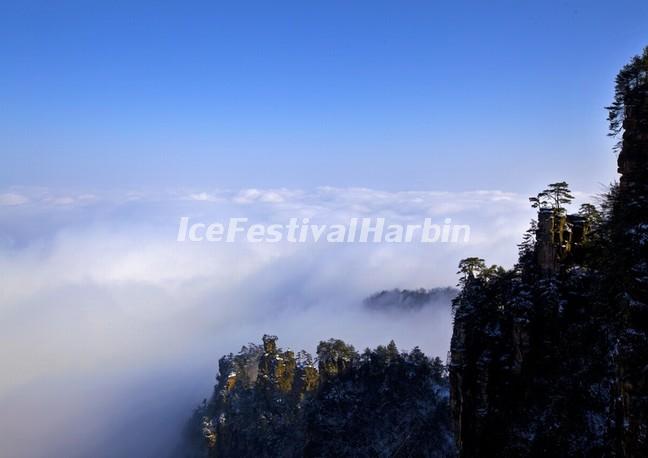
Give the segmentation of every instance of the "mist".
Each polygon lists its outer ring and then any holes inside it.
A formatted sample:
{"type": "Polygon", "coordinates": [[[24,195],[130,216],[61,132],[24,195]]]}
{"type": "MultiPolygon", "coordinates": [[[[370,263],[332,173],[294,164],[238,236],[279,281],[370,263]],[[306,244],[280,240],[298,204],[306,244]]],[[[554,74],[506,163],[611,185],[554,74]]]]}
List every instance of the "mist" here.
{"type": "Polygon", "coordinates": [[[314,190],[179,191],[155,193],[65,193],[39,189],[10,189],[0,197],[2,237],[0,241],[0,363],[4,369],[0,384],[0,455],[13,457],[78,456],[171,456],[193,408],[212,393],[219,358],[268,333],[278,335],[281,347],[314,352],[319,340],[341,338],[360,350],[394,340],[401,350],[418,346],[428,355],[446,358],[451,334],[451,304],[437,303],[399,313],[383,313],[362,307],[363,298],[383,289],[455,286],[457,262],[466,255],[511,267],[516,255],[514,248],[531,216],[525,197],[500,191],[481,191],[461,193],[423,192],[392,193],[363,189],[318,188],[314,190]],[[323,244],[178,243],[176,235],[181,215],[207,223],[241,215],[255,222],[286,222],[288,217],[310,217],[333,223],[351,217],[380,216],[403,222],[419,221],[425,216],[472,225],[471,241],[457,244],[323,244]]]}

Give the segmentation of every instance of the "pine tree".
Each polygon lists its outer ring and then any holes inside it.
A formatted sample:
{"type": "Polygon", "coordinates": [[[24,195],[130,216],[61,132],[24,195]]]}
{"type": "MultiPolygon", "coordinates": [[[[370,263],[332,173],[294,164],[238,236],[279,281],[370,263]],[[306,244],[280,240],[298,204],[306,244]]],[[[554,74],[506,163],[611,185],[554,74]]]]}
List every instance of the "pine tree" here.
{"type": "Polygon", "coordinates": [[[535,197],[530,197],[529,200],[532,204],[532,208],[552,208],[556,214],[564,214],[565,211],[564,206],[570,204],[574,198],[567,183],[563,181],[549,184],[547,188],[541,192],[535,197]]]}
{"type": "Polygon", "coordinates": [[[473,278],[477,277],[480,273],[486,269],[485,260],[477,257],[470,257],[464,259],[459,262],[457,274],[461,275],[460,280],[460,285],[465,285],[466,281],[473,278]]]}

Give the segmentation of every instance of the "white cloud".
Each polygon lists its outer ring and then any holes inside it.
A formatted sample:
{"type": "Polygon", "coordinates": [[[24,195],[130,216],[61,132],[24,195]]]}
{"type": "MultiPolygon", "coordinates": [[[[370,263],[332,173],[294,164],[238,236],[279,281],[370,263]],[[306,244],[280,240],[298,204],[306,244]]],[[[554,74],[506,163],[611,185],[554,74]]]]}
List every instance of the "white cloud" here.
{"type": "Polygon", "coordinates": [[[40,191],[31,195],[20,190],[34,210],[26,215],[21,206],[7,206],[0,217],[0,230],[21,243],[0,248],[0,328],[0,364],[9,376],[0,380],[0,426],[6,425],[17,438],[29,436],[31,426],[23,414],[26,405],[39,405],[42,411],[57,411],[56,417],[38,419],[46,433],[36,441],[18,441],[5,445],[20,453],[29,444],[29,456],[45,456],[52,440],[62,442],[60,455],[73,456],[70,444],[78,440],[78,455],[97,445],[92,440],[110,436],[113,422],[127,423],[137,396],[150,396],[139,414],[149,418],[161,415],[153,406],[161,405],[178,414],[178,429],[194,403],[209,395],[218,357],[268,332],[279,334],[283,345],[313,350],[319,338],[342,337],[361,347],[381,344],[392,338],[403,348],[419,345],[428,353],[444,356],[449,343],[450,321],[449,307],[398,318],[369,314],[360,308],[361,298],[380,289],[454,285],[457,262],[463,257],[477,254],[492,263],[512,264],[520,236],[532,213],[524,196],[497,191],[451,192],[389,192],[367,189],[318,188],[313,190],[266,190],[173,192],[166,195],[129,194],[106,196],[40,191]],[[473,226],[470,244],[394,245],[262,244],[176,243],[178,217],[185,215],[206,222],[246,215],[253,222],[286,222],[289,217],[307,216],[327,224],[354,217],[381,216],[400,222],[420,222],[425,215],[437,218],[452,217],[454,222],[473,226]],[[100,399],[109,399],[108,418],[97,413],[100,399]],[[52,205],[51,196],[72,196],[62,205],[52,205]],[[174,392],[175,405],[169,406],[168,392],[174,392]],[[179,382],[176,374],[185,372],[187,381],[179,382]],[[119,388],[103,381],[119,380],[119,388]],[[52,390],[43,400],[42,389],[52,390]]]}
{"type": "Polygon", "coordinates": [[[273,204],[282,203],[300,196],[302,192],[283,189],[272,189],[262,190],[254,188],[240,190],[232,199],[233,202],[240,204],[248,204],[257,202],[264,203],[271,203],[273,204]]]}
{"type": "Polygon", "coordinates": [[[221,196],[215,194],[211,194],[206,192],[198,192],[189,194],[189,200],[192,200],[206,202],[224,202],[224,198],[221,196]]]}
{"type": "Polygon", "coordinates": [[[13,206],[22,205],[30,201],[26,196],[11,192],[0,194],[0,205],[9,206],[13,206]]]}

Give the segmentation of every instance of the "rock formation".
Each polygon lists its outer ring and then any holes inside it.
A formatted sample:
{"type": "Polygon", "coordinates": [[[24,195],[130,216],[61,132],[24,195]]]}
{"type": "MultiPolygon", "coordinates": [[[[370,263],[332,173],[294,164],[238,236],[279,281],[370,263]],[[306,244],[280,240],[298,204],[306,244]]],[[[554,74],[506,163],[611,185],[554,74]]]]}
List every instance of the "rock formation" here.
{"type": "Polygon", "coordinates": [[[282,351],[276,344],[276,337],[265,335],[262,346],[252,344],[243,348],[239,354],[226,356],[220,360],[218,381],[211,400],[196,410],[187,433],[200,445],[184,448],[195,452],[183,456],[238,457],[250,456],[265,457],[403,457],[410,456],[443,457],[454,456],[454,446],[450,430],[447,380],[445,367],[439,359],[430,360],[417,349],[409,353],[399,353],[394,343],[358,354],[353,347],[336,338],[318,344],[316,361],[305,352],[282,351]]]}

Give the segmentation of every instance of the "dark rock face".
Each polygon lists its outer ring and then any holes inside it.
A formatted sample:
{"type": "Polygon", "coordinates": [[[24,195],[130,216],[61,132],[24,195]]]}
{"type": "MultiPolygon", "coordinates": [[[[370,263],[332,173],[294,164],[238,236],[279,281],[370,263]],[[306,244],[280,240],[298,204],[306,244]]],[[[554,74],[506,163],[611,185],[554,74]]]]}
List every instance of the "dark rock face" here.
{"type": "Polygon", "coordinates": [[[617,102],[621,101],[623,109],[623,135],[618,162],[621,175],[617,198],[612,207],[612,230],[614,256],[611,264],[616,274],[619,287],[615,290],[615,302],[619,307],[619,321],[620,327],[615,355],[617,372],[619,404],[617,408],[619,420],[625,424],[620,433],[620,453],[626,456],[646,456],[648,452],[648,72],[648,47],[642,56],[638,56],[622,70],[617,79],[617,102]]]}
{"type": "Polygon", "coordinates": [[[604,308],[593,296],[598,276],[582,266],[565,267],[562,263],[557,273],[548,273],[537,266],[524,267],[514,270],[481,275],[468,279],[462,292],[455,302],[455,317],[450,366],[451,400],[456,437],[461,456],[469,457],[478,456],[603,456],[609,453],[609,416],[614,369],[609,354],[611,350],[609,335],[613,331],[603,319],[604,308]]]}
{"type": "Polygon", "coordinates": [[[624,68],[617,79],[615,103],[609,110],[613,133],[623,132],[619,160],[620,184],[611,188],[602,205],[601,219],[589,219],[542,208],[539,215],[535,243],[526,243],[522,248],[518,265],[510,271],[483,267],[474,274],[470,271],[462,280],[462,290],[454,302],[454,330],[451,345],[450,381],[453,422],[460,456],[554,457],[591,456],[648,457],[648,49],[624,68]]]}
{"type": "Polygon", "coordinates": [[[538,214],[538,225],[536,235],[537,244],[535,250],[538,266],[543,272],[556,273],[560,266],[561,262],[569,262],[571,258],[580,256],[582,246],[587,239],[589,227],[585,218],[577,214],[571,214],[567,215],[558,213],[552,209],[546,208],[540,210],[538,214]]]}
{"type": "Polygon", "coordinates": [[[194,439],[200,438],[201,446],[195,447],[195,452],[184,456],[235,457],[296,457],[301,456],[324,457],[446,457],[454,455],[454,446],[451,434],[446,369],[439,359],[430,360],[417,349],[409,353],[400,353],[393,343],[359,355],[353,347],[334,339],[319,344],[317,351],[317,365],[306,352],[294,353],[277,348],[275,336],[263,336],[263,346],[251,345],[244,347],[239,354],[226,356],[220,360],[218,382],[211,400],[196,411],[190,426],[194,439]]]}

